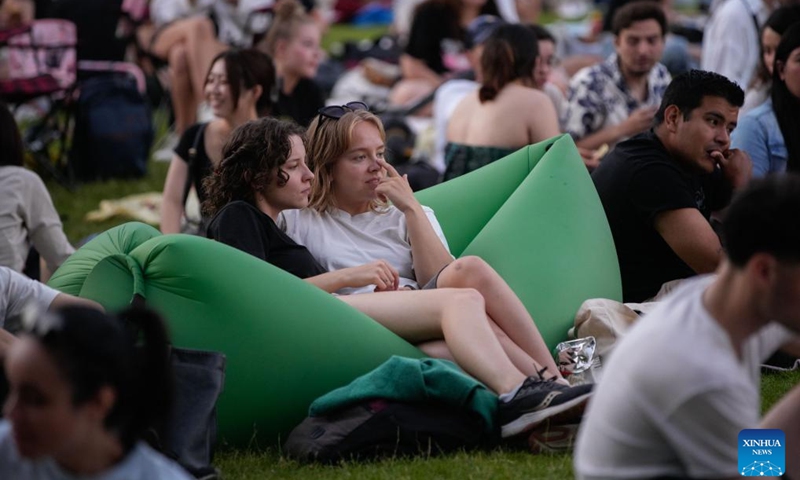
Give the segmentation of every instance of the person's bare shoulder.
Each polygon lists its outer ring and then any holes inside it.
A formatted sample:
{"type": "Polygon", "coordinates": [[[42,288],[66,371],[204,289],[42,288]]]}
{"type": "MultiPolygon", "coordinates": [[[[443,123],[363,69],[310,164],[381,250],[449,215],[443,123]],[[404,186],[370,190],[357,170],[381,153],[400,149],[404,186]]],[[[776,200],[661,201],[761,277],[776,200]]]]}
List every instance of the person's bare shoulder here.
{"type": "Polygon", "coordinates": [[[503,101],[526,108],[534,108],[552,104],[552,103],[548,96],[543,92],[533,88],[516,85],[510,85],[506,87],[507,95],[503,95],[503,101]]]}
{"type": "Polygon", "coordinates": [[[472,92],[463,98],[454,109],[447,126],[446,138],[450,141],[457,142],[463,142],[470,124],[470,120],[478,110],[480,106],[477,92],[472,92]]]}

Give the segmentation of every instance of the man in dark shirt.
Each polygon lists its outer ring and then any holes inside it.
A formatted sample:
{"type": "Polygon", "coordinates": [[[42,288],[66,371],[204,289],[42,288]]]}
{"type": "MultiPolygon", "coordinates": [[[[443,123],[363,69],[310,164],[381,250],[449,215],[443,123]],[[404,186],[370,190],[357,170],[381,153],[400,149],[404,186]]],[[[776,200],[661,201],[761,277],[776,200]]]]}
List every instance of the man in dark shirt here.
{"type": "Polygon", "coordinates": [[[711,212],[726,207],[733,191],[749,182],[751,166],[750,159],[742,150],[730,149],[730,132],[735,128],[739,110],[744,98],[742,89],[724,77],[713,73],[694,70],[676,77],[668,87],[656,116],[654,129],[617,145],[592,175],[612,231],[620,264],[624,302],[641,302],[654,296],[665,282],[715,270],[721,258],[721,244],[709,221],[711,212]]]}

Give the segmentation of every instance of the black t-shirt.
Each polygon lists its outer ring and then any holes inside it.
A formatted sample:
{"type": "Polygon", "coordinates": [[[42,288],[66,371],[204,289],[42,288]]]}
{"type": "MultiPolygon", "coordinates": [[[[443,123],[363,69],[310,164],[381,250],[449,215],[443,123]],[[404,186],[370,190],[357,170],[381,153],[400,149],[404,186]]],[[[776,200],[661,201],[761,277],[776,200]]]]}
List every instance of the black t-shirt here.
{"type": "Polygon", "coordinates": [[[656,135],[651,131],[636,136],[617,145],[591,175],[603,205],[613,235],[621,271],[624,302],[641,302],[654,296],[665,282],[695,275],[694,271],[677,255],[655,229],[654,222],[657,215],[666,211],[687,208],[697,208],[708,220],[712,211],[722,208],[730,200],[731,192],[719,171],[706,175],[691,173],[671,158],[656,135]]]}
{"type": "Polygon", "coordinates": [[[208,237],[243,251],[301,278],[311,277],[327,272],[304,246],[299,245],[278,228],[273,219],[246,201],[234,201],[222,208],[210,222],[207,232],[208,237]]]}
{"type": "Polygon", "coordinates": [[[194,148],[195,142],[197,146],[196,151],[195,162],[190,175],[192,175],[192,184],[195,188],[200,203],[204,202],[206,198],[205,190],[202,185],[203,179],[212,172],[212,163],[205,149],[205,128],[200,132],[201,127],[208,124],[194,124],[186,129],[180,139],[174,151],[182,160],[188,164],[190,160],[190,149],[194,148]]]}
{"type": "Polygon", "coordinates": [[[273,109],[273,116],[285,120],[292,120],[306,128],[318,113],[318,110],[324,106],[324,97],[321,89],[312,80],[303,78],[299,81],[291,94],[284,94],[281,89],[278,100],[273,109]]]}
{"type": "Polygon", "coordinates": [[[429,68],[438,74],[442,74],[452,70],[445,65],[444,56],[449,55],[463,55],[465,50],[465,43],[466,31],[458,24],[458,13],[444,3],[428,1],[418,5],[413,18],[405,53],[424,62],[429,68]]]}

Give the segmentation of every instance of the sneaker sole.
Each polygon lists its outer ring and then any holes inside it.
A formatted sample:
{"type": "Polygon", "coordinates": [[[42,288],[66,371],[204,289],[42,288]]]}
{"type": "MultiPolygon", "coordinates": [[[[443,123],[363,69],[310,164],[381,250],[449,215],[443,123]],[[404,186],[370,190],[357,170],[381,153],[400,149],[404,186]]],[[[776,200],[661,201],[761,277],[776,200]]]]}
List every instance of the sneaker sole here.
{"type": "Polygon", "coordinates": [[[545,421],[536,427],[530,430],[527,440],[528,446],[531,452],[535,454],[554,454],[571,452],[574,448],[578,430],[580,425],[576,423],[554,425],[549,421],[545,421]]]}
{"type": "Polygon", "coordinates": [[[501,434],[502,438],[508,438],[529,431],[544,421],[549,420],[552,425],[567,423],[574,423],[582,417],[586,404],[591,396],[590,392],[562,404],[537,411],[524,414],[513,421],[501,427],[501,434]]]}

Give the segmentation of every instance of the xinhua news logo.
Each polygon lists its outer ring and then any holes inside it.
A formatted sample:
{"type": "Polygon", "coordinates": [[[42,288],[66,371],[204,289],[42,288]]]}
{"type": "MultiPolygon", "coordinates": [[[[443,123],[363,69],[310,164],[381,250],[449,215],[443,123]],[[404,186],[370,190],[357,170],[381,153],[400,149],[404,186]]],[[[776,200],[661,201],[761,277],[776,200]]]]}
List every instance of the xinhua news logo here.
{"type": "Polygon", "coordinates": [[[785,433],[779,429],[746,429],[741,431],[738,436],[738,469],[741,476],[781,476],[785,471],[785,433]]]}

